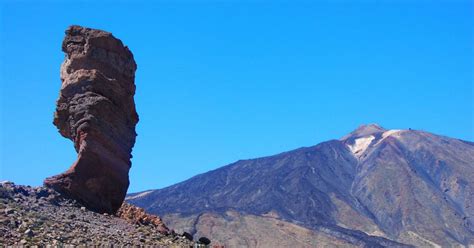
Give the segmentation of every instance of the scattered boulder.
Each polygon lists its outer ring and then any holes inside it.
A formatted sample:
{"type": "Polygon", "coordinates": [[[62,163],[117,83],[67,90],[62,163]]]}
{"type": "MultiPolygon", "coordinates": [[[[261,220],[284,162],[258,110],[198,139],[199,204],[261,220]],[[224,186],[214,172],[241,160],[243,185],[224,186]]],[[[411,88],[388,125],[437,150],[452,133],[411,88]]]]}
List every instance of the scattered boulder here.
{"type": "Polygon", "coordinates": [[[67,54],[60,71],[62,84],[53,123],[58,128],[61,135],[73,141],[78,157],[71,167],[64,173],[48,178],[44,182],[45,186],[50,187],[68,197],[78,201],[89,209],[101,213],[115,213],[121,206],[126,194],[129,184],[128,172],[131,166],[131,153],[135,142],[136,134],[135,129],[138,119],[134,102],[135,86],[134,81],[136,66],[132,52],[109,32],[77,26],[71,26],[67,30],[61,49],[67,54]]]}
{"type": "Polygon", "coordinates": [[[184,237],[189,240],[192,241],[193,241],[193,235],[191,235],[191,234],[187,232],[183,232],[183,237],[184,237]]]}
{"type": "Polygon", "coordinates": [[[206,245],[209,245],[211,242],[211,240],[206,237],[202,237],[198,239],[199,243],[206,245]]]}

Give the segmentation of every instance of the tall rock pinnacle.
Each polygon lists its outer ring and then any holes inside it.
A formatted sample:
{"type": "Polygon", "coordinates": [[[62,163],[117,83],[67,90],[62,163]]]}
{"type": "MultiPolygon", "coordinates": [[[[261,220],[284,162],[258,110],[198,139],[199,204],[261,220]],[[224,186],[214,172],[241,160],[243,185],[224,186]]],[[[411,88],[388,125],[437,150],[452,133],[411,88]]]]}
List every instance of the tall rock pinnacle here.
{"type": "Polygon", "coordinates": [[[45,185],[51,187],[69,197],[77,200],[92,210],[99,212],[115,213],[122,204],[129,185],[128,173],[131,166],[131,153],[135,142],[136,134],[135,129],[138,119],[134,102],[135,86],[134,82],[136,66],[132,53],[121,41],[108,32],[76,26],[72,26],[67,29],[61,49],[67,54],[60,71],[62,84],[53,123],[58,128],[61,135],[73,141],[78,157],[71,167],[64,173],[48,178],[44,181],[45,185]]]}

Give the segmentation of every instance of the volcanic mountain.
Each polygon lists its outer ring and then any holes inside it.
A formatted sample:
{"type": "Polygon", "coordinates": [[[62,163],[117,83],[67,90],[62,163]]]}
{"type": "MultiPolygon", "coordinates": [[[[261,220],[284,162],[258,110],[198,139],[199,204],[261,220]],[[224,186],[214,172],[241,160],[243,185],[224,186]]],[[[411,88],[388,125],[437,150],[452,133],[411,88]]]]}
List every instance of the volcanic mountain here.
{"type": "Polygon", "coordinates": [[[171,228],[210,238],[218,243],[229,246],[276,247],[288,246],[297,247],[334,246],[343,247],[364,246],[369,247],[398,246],[445,247],[474,245],[474,143],[415,130],[387,130],[377,125],[363,125],[341,139],[324,142],[315,146],[302,148],[267,157],[239,161],[212,171],[198,175],[185,181],[163,189],[147,191],[128,195],[127,201],[144,208],[149,212],[160,215],[171,228]]]}

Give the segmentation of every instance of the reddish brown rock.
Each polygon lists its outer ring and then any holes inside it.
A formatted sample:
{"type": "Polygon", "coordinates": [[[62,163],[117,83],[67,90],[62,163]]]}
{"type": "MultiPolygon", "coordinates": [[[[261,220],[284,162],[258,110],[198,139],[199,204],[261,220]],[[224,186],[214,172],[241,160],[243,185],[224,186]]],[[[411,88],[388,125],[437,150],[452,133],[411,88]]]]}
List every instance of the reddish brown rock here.
{"type": "Polygon", "coordinates": [[[61,49],[66,53],[66,57],[61,67],[61,78],[62,84],[53,123],[55,124],[62,136],[72,140],[79,157],[65,173],[45,179],[44,185],[51,187],[69,197],[76,199],[92,210],[99,212],[115,213],[121,206],[129,185],[128,173],[131,166],[131,154],[135,141],[136,136],[135,127],[138,120],[134,102],[135,86],[134,81],[136,66],[132,53],[121,41],[108,32],[76,26],[72,26],[67,29],[61,49]]]}
{"type": "Polygon", "coordinates": [[[166,235],[171,233],[167,226],[164,223],[161,218],[155,215],[146,213],[144,209],[131,205],[132,204],[123,203],[123,204],[116,214],[119,217],[126,220],[131,223],[140,225],[151,226],[157,229],[157,231],[161,233],[166,235]]]}

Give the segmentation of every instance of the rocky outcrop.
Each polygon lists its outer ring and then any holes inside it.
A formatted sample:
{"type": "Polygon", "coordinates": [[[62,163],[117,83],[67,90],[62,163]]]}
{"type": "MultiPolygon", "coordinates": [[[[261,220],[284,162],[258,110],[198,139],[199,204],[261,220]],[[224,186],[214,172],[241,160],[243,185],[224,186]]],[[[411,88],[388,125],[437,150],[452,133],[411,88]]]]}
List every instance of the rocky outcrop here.
{"type": "Polygon", "coordinates": [[[55,189],[63,194],[80,202],[93,211],[109,213],[115,213],[121,206],[129,185],[128,173],[131,166],[131,154],[135,141],[136,136],[135,127],[138,121],[138,116],[135,109],[134,99],[135,87],[134,81],[136,66],[132,53],[121,41],[108,32],[76,26],[72,26],[67,29],[61,49],[66,53],[66,57],[61,67],[61,78],[62,84],[54,118],[54,123],[62,136],[72,140],[79,157],[65,173],[45,179],[44,185],[55,189]]]}
{"type": "Polygon", "coordinates": [[[171,234],[170,230],[167,227],[161,219],[161,218],[155,215],[150,214],[146,213],[144,209],[137,207],[127,203],[123,203],[123,204],[116,214],[119,217],[126,220],[132,224],[141,225],[151,226],[157,229],[158,232],[165,235],[171,234]]]}

